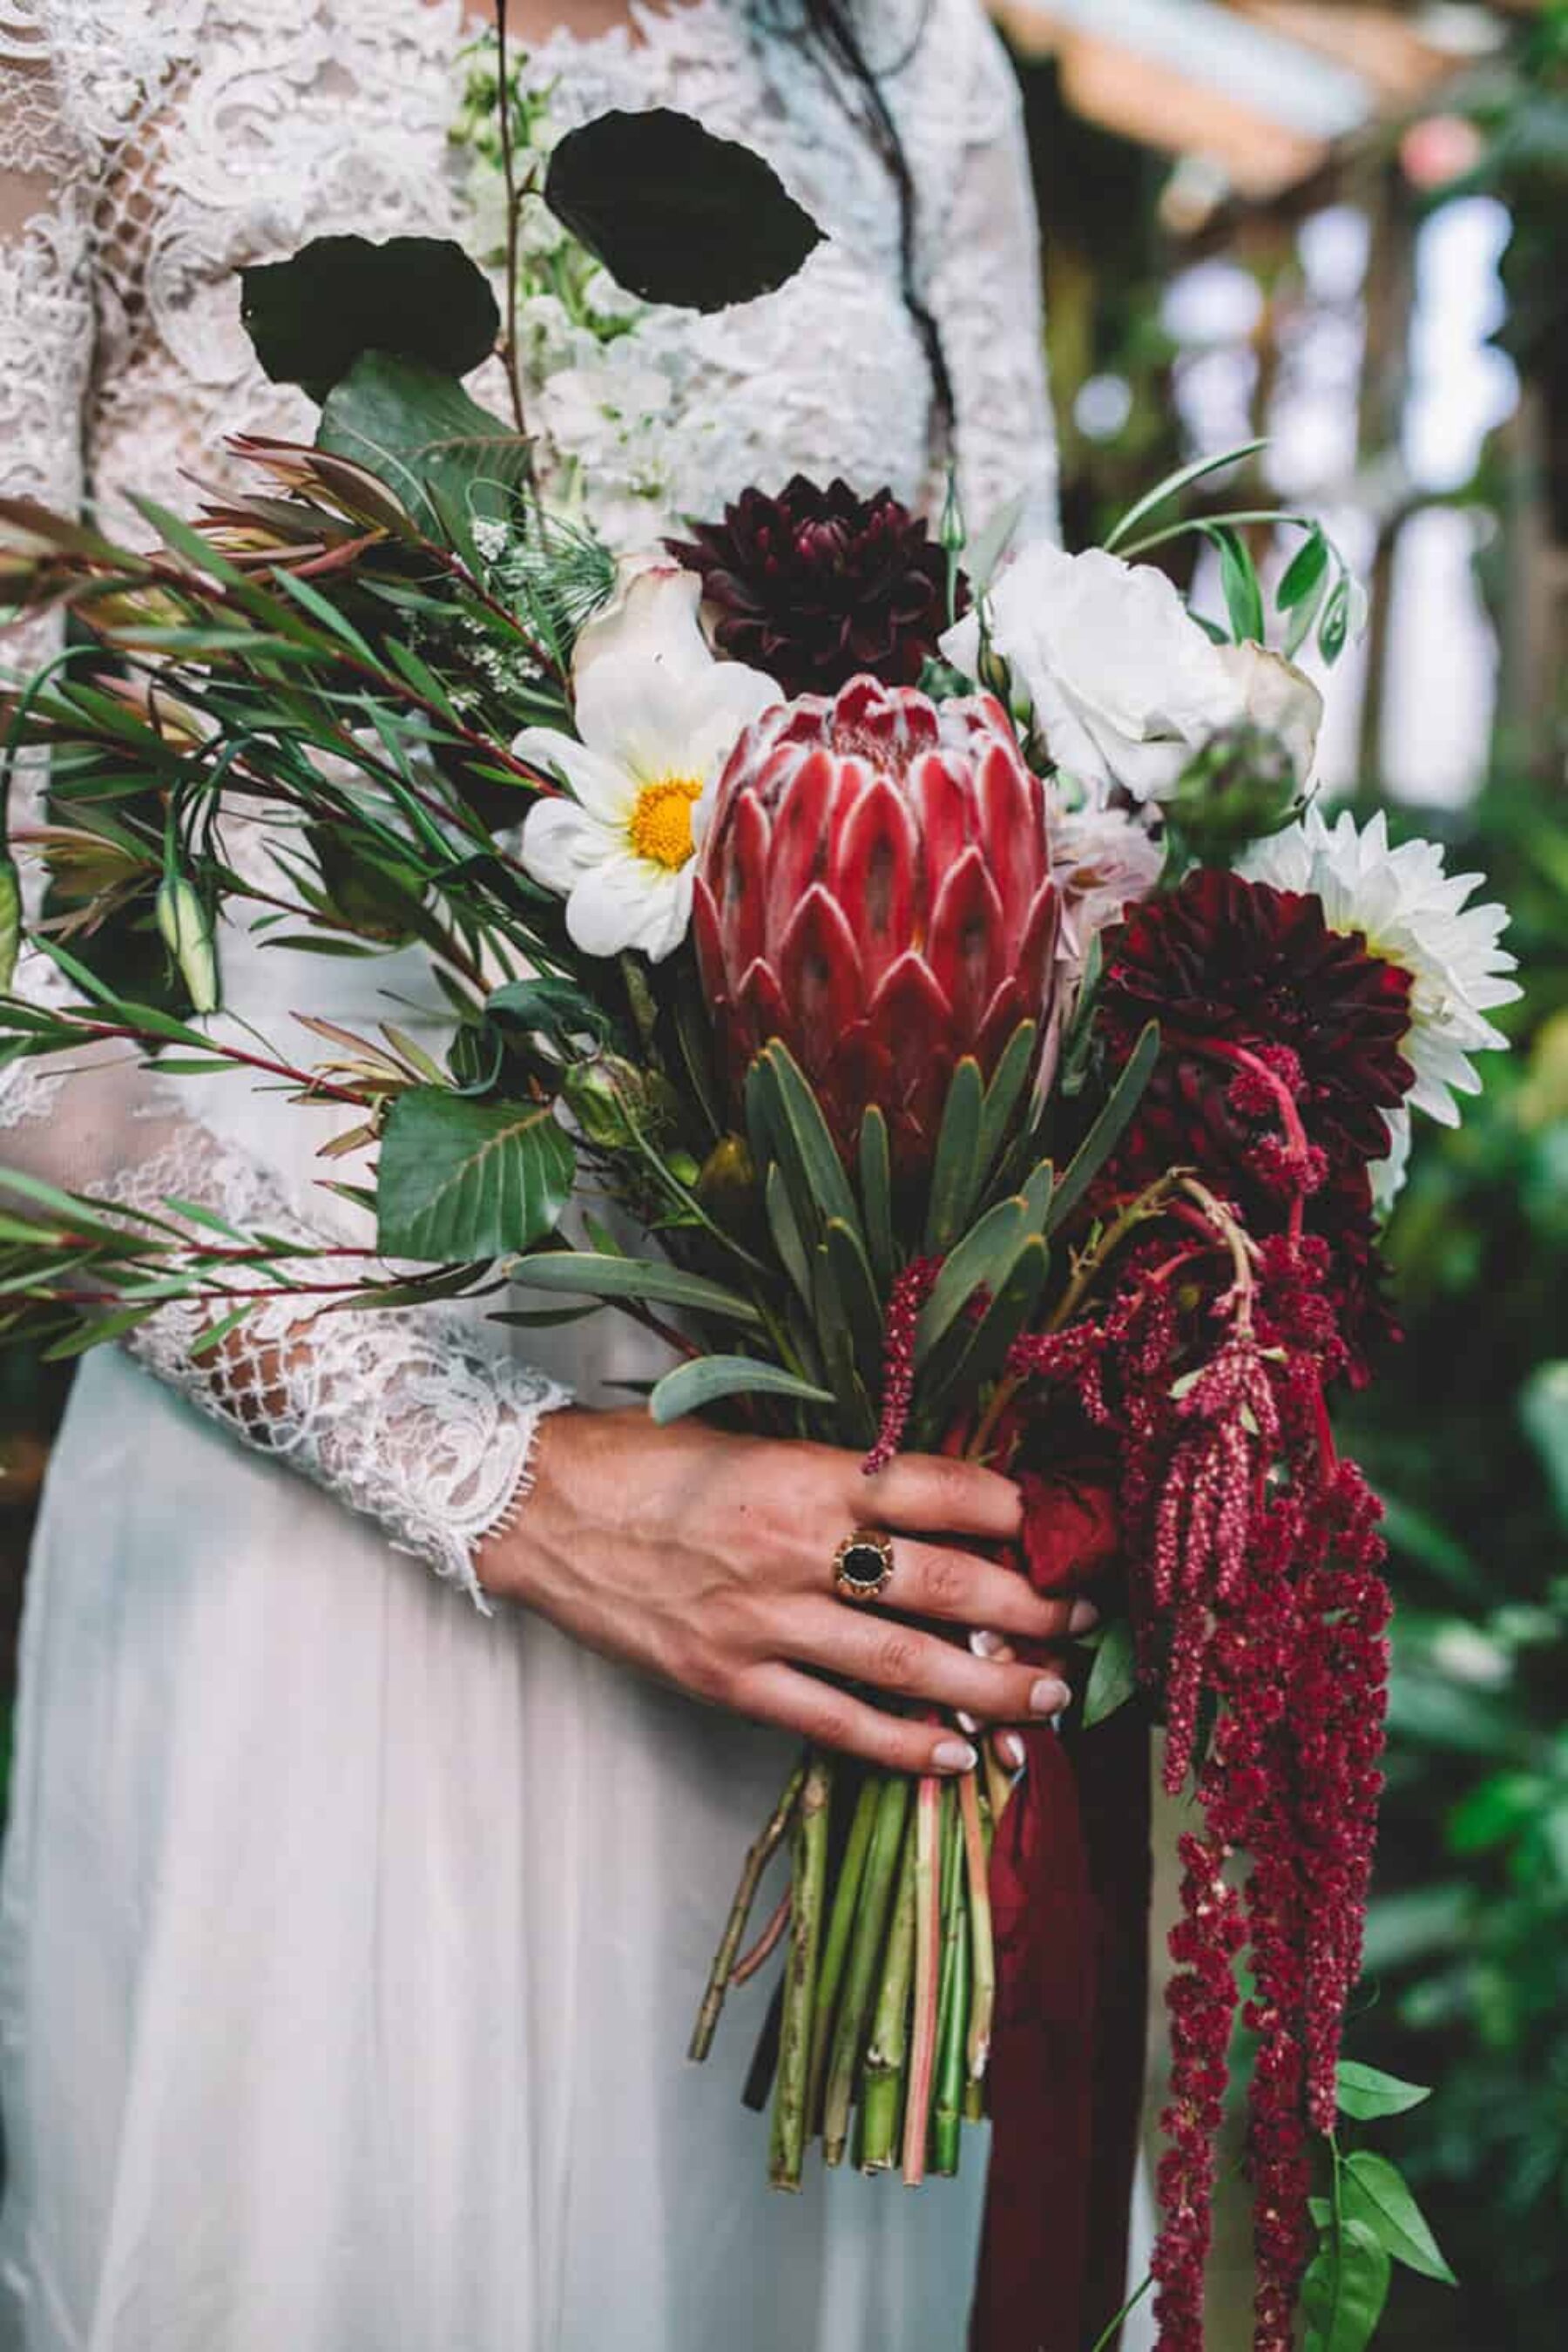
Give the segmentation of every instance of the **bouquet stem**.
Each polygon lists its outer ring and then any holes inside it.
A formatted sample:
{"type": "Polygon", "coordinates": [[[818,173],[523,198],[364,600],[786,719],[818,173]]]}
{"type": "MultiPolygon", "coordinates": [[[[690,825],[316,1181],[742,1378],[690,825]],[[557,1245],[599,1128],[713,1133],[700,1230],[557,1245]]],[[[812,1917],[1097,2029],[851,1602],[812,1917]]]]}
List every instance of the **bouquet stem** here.
{"type": "Polygon", "coordinates": [[[807,1767],[795,1822],[792,1891],[792,1930],[786,1974],[773,2119],[770,2178],[774,2187],[799,2189],[806,2133],[806,2104],[832,1786],[832,1767],[825,1758],[815,1757],[807,1767]]]}
{"type": "Polygon", "coordinates": [[[870,2012],[908,1809],[909,1782],[904,1775],[891,1774],[877,1782],[878,1804],[845,1976],[843,1999],[833,2032],[823,2116],[824,2158],[830,2166],[842,2162],[847,2140],[849,2112],[868,2018],[870,2012]]]}
{"type": "Polygon", "coordinates": [[[912,1831],[904,1836],[895,1906],[882,1980],[865,2062],[860,2095],[860,2168],[868,2173],[891,2169],[897,2159],[907,2053],[915,1933],[914,1841],[912,1831]]]}
{"type": "Polygon", "coordinates": [[[958,1785],[967,1883],[973,1989],[966,2054],[967,2080],[973,2084],[982,2082],[988,2063],[995,1999],[995,1958],[990,1896],[988,1842],[975,1776],[964,1775],[958,1785]]]}
{"type": "Polygon", "coordinates": [[[875,1778],[868,1777],[860,1788],[836,1886],[819,1969],[813,2033],[806,2112],[808,2133],[816,2128],[821,2116],[824,2084],[837,2002],[854,1930],[860,1892],[882,1796],[875,1778]]]}
{"type": "Polygon", "coordinates": [[[955,1791],[944,1788],[942,1848],[942,1944],[934,2111],[931,2137],[931,2168],[940,2177],[952,2177],[958,2171],[965,2075],[965,2056],[971,1953],[966,1917],[967,1877],[963,1822],[955,1791]]]}
{"type": "Polygon", "coordinates": [[[807,1769],[803,1759],[791,1775],[767,1823],[747,1853],[732,1906],[711,1969],[689,2049],[689,2059],[700,2063],[709,2054],[744,1931],[763,1871],[785,1835],[802,1793],[807,1769]]]}
{"type": "Polygon", "coordinates": [[[942,1925],[938,1878],[942,1783],[929,1775],[919,1781],[914,1837],[914,2002],[901,2168],[906,2185],[917,2186],[923,2180],[937,2042],[942,1925]]]}

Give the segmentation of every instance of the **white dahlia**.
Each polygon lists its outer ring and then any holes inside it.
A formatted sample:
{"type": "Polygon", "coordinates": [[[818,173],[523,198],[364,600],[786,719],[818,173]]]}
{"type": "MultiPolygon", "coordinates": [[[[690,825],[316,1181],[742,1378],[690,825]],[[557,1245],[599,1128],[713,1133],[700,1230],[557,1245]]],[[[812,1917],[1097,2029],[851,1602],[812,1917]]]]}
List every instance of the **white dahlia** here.
{"type": "Polygon", "coordinates": [[[1458,1125],[1454,1093],[1479,1093],[1480,1082],[1469,1056],[1476,1051],[1506,1047],[1508,1040],[1485,1015],[1522,992],[1510,975],[1517,961],[1499,945],[1509,914],[1500,904],[1466,905],[1484,877],[1446,874],[1441,847],[1419,839],[1391,846],[1381,812],[1362,829],[1346,811],[1331,827],[1313,806],[1300,822],[1251,846],[1238,864],[1244,877],[1319,898],[1331,929],[1363,934],[1370,952],[1405,970],[1411,978],[1411,1024],[1401,1047],[1416,1076],[1407,1101],[1447,1126],[1458,1125]]]}

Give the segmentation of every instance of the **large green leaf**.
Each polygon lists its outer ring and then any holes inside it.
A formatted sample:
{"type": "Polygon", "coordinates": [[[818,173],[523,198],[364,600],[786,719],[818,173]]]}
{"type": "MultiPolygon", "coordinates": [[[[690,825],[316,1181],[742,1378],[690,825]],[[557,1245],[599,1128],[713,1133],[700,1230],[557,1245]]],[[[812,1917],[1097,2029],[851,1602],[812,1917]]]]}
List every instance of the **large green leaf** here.
{"type": "Polygon", "coordinates": [[[858,1234],[840,1219],[829,1220],[826,1234],[826,1245],[837,1291],[853,1345],[855,1361],[861,1381],[873,1391],[879,1383],[884,1339],[883,1315],[867,1252],[858,1234]]]}
{"type": "Polygon", "coordinates": [[[425,532],[461,536],[473,516],[494,516],[503,511],[527,477],[529,443],[507,424],[472,400],[451,376],[430,365],[373,350],[357,360],[326,397],[318,435],[319,446],[359,464],[392,487],[425,532]]]}
{"type": "Polygon", "coordinates": [[[521,1286],[601,1297],[627,1297],[639,1301],[671,1305],[739,1323],[759,1326],[763,1318],[748,1299],[717,1283],[665,1262],[587,1252],[552,1251],[527,1255],[506,1268],[510,1280],[521,1286]]]}
{"type": "Polygon", "coordinates": [[[1431,2095],[1430,2087],[1415,2084],[1369,2066],[1351,2061],[1341,2061],[1337,2072],[1337,2104],[1342,2114],[1358,2120],[1373,2120],[1402,2114],[1425,2102],[1431,2095]]]}
{"type": "Polygon", "coordinates": [[[1310,2325],[1307,2343],[1310,2352],[1363,2352],[1375,2332],[1388,2293],[1391,2275],[1390,2257],[1373,2231],[1358,2220],[1347,2217],[1342,2228],[1320,2249],[1301,2284],[1302,2313],[1310,2325]]]}
{"type": "Polygon", "coordinates": [[[1343,2168],[1343,2210],[1347,2219],[1362,2221],[1389,2255],[1421,2274],[1451,2284],[1457,2284],[1426,2221],[1398,2169],[1386,2158],[1369,2150],[1359,2150],[1346,2159],[1343,2168]]]}
{"type": "MultiPolygon", "coordinates": [[[[776,1157],[784,1171],[802,1236],[817,1234],[828,1219],[837,1217],[859,1233],[858,1210],[826,1123],[810,1085],[785,1047],[775,1040],[755,1058],[747,1082],[748,1121],[753,1118],[752,1079],[755,1083],[754,1106],[763,1127],[763,1148],[759,1164],[776,1157]]],[[[758,1137],[752,1132],[753,1153],[758,1151],[758,1137]]]]}
{"type": "Polygon", "coordinates": [[[820,1405],[832,1405],[836,1401],[831,1391],[814,1385],[777,1365],[752,1358],[721,1355],[700,1357],[675,1369],[656,1385],[648,1401],[653,1419],[663,1425],[726,1398],[747,1393],[767,1394],[820,1405]]]}
{"type": "Polygon", "coordinates": [[[545,203],[622,286],[643,299],[710,312],[771,292],[795,275],[824,234],[761,156],[745,145],[714,136],[692,117],[662,107],[637,112],[608,111],[563,137],[552,152],[543,192],[545,203]]]}
{"type": "Polygon", "coordinates": [[[981,1120],[978,1153],[981,1181],[989,1174],[1006,1141],[1023,1087],[1033,1067],[1038,1032],[1036,1022],[1020,1023],[998,1058],[985,1090],[981,1120]]]}
{"type": "Polygon", "coordinates": [[[480,1260],[530,1249],[553,1231],[570,1198],[575,1165],[572,1143],[547,1104],[476,1101],[442,1088],[419,1087],[395,1100],[383,1134],[377,1193],[378,1246],[389,1255],[430,1260],[480,1260]]]}
{"type": "Polygon", "coordinates": [[[896,1268],[891,1189],[890,1146],[887,1118],[879,1106],[869,1105],[863,1117],[858,1144],[858,1178],[868,1247],[877,1278],[885,1290],[891,1284],[896,1268]]]}
{"type": "Polygon", "coordinates": [[[496,299],[483,273],[453,240],[407,236],[376,244],[354,235],[316,238],[283,263],[252,265],[241,269],[241,317],[265,373],[273,381],[296,383],[320,402],[369,350],[392,354],[458,379],[479,364],[495,347],[500,322],[496,299]]]}

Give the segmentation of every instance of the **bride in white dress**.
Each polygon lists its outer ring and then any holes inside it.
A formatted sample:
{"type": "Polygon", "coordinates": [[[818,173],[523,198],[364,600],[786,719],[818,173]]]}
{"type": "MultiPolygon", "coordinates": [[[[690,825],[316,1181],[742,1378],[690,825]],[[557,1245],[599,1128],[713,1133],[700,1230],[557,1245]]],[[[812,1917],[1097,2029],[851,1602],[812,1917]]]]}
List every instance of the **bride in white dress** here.
{"type": "MultiPolygon", "coordinates": [[[[983,2168],[914,2197],[840,2175],[787,2200],[766,2190],[762,2128],[736,2097],[752,2036],[742,2011],[701,2073],[680,2054],[739,1858],[803,1728],[919,1766],[935,1735],[805,1679],[791,1661],[843,1666],[1004,1719],[1032,1703],[1017,1670],[916,1639],[887,1675],[849,1653],[868,1622],[828,1599],[828,1556],[854,1500],[836,1456],[672,1431],[561,1406],[612,1404],[638,1352],[609,1327],[514,1360],[492,1325],[436,1313],[258,1324],[214,1366],[177,1314],[86,1359],[55,1454],[29,1581],[0,1940],[0,2039],[8,2183],[0,2247],[0,2337],[30,2352],[950,2352],[963,2341],[983,2168]],[[703,1605],[727,1576],[752,1612],[703,1605]]],[[[179,506],[237,429],[310,436],[307,404],[258,374],[238,325],[235,269],[331,231],[464,233],[452,143],[463,0],[0,0],[0,485],[132,529],[128,486],[179,506]]],[[[560,120],[668,102],[760,147],[831,234],[784,294],[710,321],[658,313],[646,328],[690,361],[689,465],[669,504],[700,512],[800,470],[931,501],[939,441],[932,362],[951,378],[961,488],[972,517],[1023,487],[1048,528],[1054,463],[1040,347],[1035,229],[1009,71],[976,0],[879,0],[854,14],[912,180],[912,230],[864,89],[790,0],[689,0],[685,5],[512,10],[560,120]]],[[[79,1073],[0,1072],[0,1159],[69,1183],[334,1226],[313,1153],[332,1122],[229,1079],[154,1087],[126,1063],[79,1073]]],[[[224,940],[228,1003],[276,1038],[296,1006],[363,1024],[417,993],[441,1024],[416,959],[344,964],[268,950],[234,928],[224,940]]],[[[889,1473],[884,1522],[958,1538],[1006,1531],[1012,1491],[983,1472],[889,1473]]],[[[904,1594],[946,1565],[950,1616],[1037,1629],[970,1555],[905,1543],[904,1594]]]]}

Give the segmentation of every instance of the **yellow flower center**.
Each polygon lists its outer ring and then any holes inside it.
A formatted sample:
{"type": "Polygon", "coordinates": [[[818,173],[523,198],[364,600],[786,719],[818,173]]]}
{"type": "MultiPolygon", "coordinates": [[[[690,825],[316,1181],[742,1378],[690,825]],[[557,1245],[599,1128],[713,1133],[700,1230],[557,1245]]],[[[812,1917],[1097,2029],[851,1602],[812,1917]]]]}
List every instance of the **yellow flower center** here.
{"type": "Polygon", "coordinates": [[[628,824],[628,839],[635,854],[672,872],[683,867],[694,853],[692,810],[702,792],[702,780],[671,775],[644,785],[639,791],[628,824]]]}

